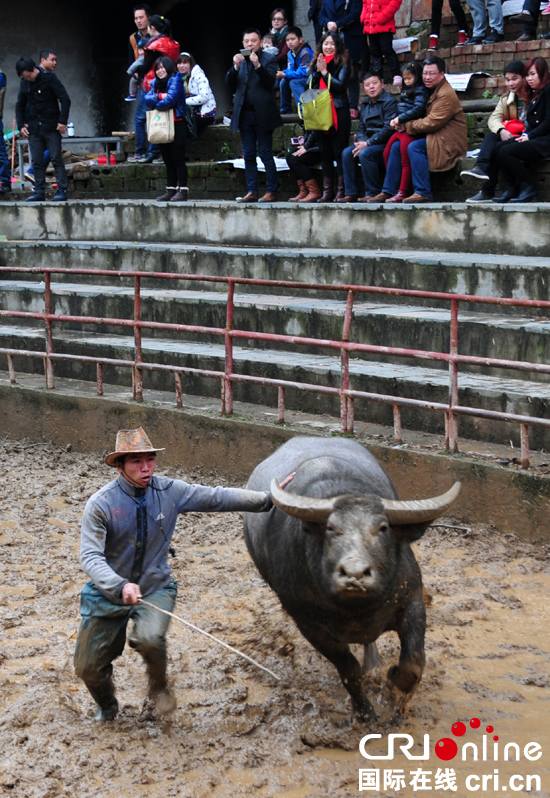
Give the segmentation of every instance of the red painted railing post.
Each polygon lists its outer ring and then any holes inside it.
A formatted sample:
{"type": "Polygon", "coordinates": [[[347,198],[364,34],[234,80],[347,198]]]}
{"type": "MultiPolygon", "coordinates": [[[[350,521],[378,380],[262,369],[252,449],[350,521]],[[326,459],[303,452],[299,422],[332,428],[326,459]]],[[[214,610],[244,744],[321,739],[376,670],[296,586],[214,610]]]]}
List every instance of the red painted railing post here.
{"type": "Polygon", "coordinates": [[[54,389],[55,387],[53,362],[50,357],[53,353],[53,344],[52,323],[50,318],[51,310],[51,274],[46,271],[44,275],[45,287],[45,294],[44,298],[45,304],[45,342],[46,346],[45,371],[46,385],[47,389],[54,389]]]}
{"type": "MultiPolygon", "coordinates": [[[[342,347],[341,352],[341,430],[342,434],[352,434],[354,423],[354,407],[353,398],[346,395],[350,387],[349,366],[349,352],[347,347],[342,347]]],[[[349,343],[352,318],[353,314],[354,293],[352,289],[348,290],[346,309],[343,323],[342,342],[349,343]]]]}
{"type": "Polygon", "coordinates": [[[458,363],[452,358],[458,354],[458,314],[459,302],[455,299],[451,299],[451,306],[450,335],[450,351],[451,359],[449,363],[449,405],[448,420],[446,432],[446,449],[450,452],[454,452],[458,450],[458,430],[457,417],[452,410],[458,403],[458,363]]]}
{"type": "MultiPolygon", "coordinates": [[[[143,387],[142,372],[140,366],[142,362],[142,339],[141,328],[138,324],[134,324],[135,362],[133,372],[133,399],[139,402],[143,402],[143,387]]],[[[134,322],[139,322],[141,314],[140,276],[134,276],[134,322]]]]}
{"type": "Polygon", "coordinates": [[[228,290],[226,310],[225,355],[225,375],[222,384],[222,415],[231,415],[233,412],[233,384],[230,378],[233,373],[233,341],[230,332],[233,328],[234,310],[234,281],[230,279],[228,283],[228,290]]]}

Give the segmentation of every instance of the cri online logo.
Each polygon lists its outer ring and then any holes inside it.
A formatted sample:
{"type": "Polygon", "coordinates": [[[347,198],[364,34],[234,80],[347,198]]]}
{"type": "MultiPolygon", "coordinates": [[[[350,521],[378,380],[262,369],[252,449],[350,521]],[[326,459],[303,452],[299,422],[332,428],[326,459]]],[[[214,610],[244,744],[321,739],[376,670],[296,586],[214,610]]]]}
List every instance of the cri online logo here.
{"type": "MultiPolygon", "coordinates": [[[[410,751],[414,744],[414,738],[408,734],[389,734],[388,739],[388,755],[376,755],[367,753],[366,746],[369,740],[382,738],[382,734],[370,734],[363,737],[360,742],[359,749],[363,757],[370,760],[394,760],[394,743],[398,739],[407,741],[397,745],[409,760],[428,760],[430,755],[430,734],[424,734],[424,748],[423,753],[414,756],[410,751]]],[[[494,730],[493,725],[486,725],[480,752],[476,743],[472,742],[463,743],[461,747],[461,759],[465,762],[469,753],[473,761],[491,759],[495,761],[499,761],[499,735],[493,734],[494,730]],[[488,735],[492,735],[493,746],[492,755],[489,754],[489,740],[488,735]]],[[[439,760],[450,761],[457,756],[459,747],[454,738],[444,737],[435,742],[434,751],[439,760]]],[[[530,761],[538,760],[542,755],[541,746],[535,742],[528,742],[523,749],[523,756],[530,761]]],[[[506,762],[512,754],[517,762],[521,757],[520,747],[517,743],[511,742],[504,746],[503,758],[506,762]]],[[[459,738],[464,736],[467,730],[465,723],[458,721],[451,726],[451,731],[454,736],[459,738]]],[[[481,721],[477,718],[472,718],[469,722],[470,727],[475,730],[481,727],[481,721]]]]}

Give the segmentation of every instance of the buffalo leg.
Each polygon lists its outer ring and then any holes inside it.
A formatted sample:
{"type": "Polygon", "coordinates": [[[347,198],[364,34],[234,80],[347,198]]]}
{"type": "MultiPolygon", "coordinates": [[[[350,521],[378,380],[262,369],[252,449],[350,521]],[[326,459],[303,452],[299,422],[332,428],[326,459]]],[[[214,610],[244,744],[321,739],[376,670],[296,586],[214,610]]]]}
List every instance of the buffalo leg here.
{"type": "Polygon", "coordinates": [[[362,670],[360,664],[352,653],[348,644],[328,639],[325,633],[317,637],[311,629],[306,630],[299,626],[300,632],[318,651],[336,667],[342,682],[349,694],[352,702],[352,713],[354,718],[363,723],[376,720],[376,714],[371,704],[364,693],[362,681],[362,670]]]}
{"type": "Polygon", "coordinates": [[[425,663],[425,656],[424,643],[426,623],[425,607],[423,601],[410,603],[398,619],[397,630],[400,639],[401,649],[399,665],[391,667],[388,672],[388,678],[397,688],[404,692],[409,692],[421,681],[425,663]]]}

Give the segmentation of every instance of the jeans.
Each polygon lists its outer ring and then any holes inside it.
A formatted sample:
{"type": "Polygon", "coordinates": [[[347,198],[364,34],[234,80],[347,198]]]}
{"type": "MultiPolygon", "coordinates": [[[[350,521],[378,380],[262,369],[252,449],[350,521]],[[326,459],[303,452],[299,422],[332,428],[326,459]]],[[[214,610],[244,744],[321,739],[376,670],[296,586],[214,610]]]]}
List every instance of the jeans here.
{"type": "Polygon", "coordinates": [[[485,0],[471,0],[470,9],[474,25],[472,36],[474,38],[485,37],[487,30],[487,14],[490,28],[500,34],[504,33],[502,7],[501,0],[486,0],[487,12],[486,15],[485,0]]]}
{"type": "Polygon", "coordinates": [[[354,145],[347,147],[343,153],[343,167],[346,196],[359,196],[359,190],[357,180],[357,159],[362,173],[366,196],[375,196],[381,191],[381,174],[384,169],[384,160],[383,156],[385,145],[371,145],[361,150],[356,158],[353,154],[354,145]]]}
{"type": "MultiPolygon", "coordinates": [[[[432,197],[426,142],[426,138],[419,138],[409,144],[408,153],[412,171],[412,180],[414,192],[426,197],[432,197]]],[[[383,191],[392,195],[396,194],[400,183],[402,166],[399,142],[395,142],[391,150],[383,191]]]]}
{"type": "MultiPolygon", "coordinates": [[[[443,0],[433,0],[432,5],[431,28],[431,34],[439,35],[441,26],[442,14],[443,0]]],[[[460,0],[450,0],[450,8],[456,19],[458,24],[458,29],[462,31],[467,31],[467,22],[464,10],[463,9],[460,0]]]]}
{"type": "Polygon", "coordinates": [[[256,157],[256,149],[265,167],[266,173],[266,193],[278,193],[278,181],[277,172],[274,160],[272,143],[273,139],[273,130],[258,130],[256,111],[242,110],[240,115],[239,124],[245,167],[245,172],[248,192],[258,193],[258,174],[256,157]]]}
{"type": "Polygon", "coordinates": [[[61,149],[61,136],[58,130],[51,131],[41,131],[38,133],[31,133],[29,137],[29,145],[31,158],[34,164],[35,190],[38,193],[45,194],[45,149],[49,151],[50,157],[54,166],[56,182],[59,190],[67,190],[67,177],[64,162],[63,164],[61,149]]]}
{"type": "Polygon", "coordinates": [[[151,144],[148,145],[146,133],[146,112],[145,97],[146,93],[141,87],[138,91],[138,100],[134,118],[136,149],[136,155],[146,155],[149,149],[149,155],[153,155],[157,156],[159,153],[159,149],[157,145],[151,144]]]}
{"type": "Polygon", "coordinates": [[[3,186],[6,184],[11,188],[11,175],[9,158],[4,140],[3,120],[0,116],[0,180],[3,186]]]}
{"type": "MultiPolygon", "coordinates": [[[[104,598],[93,582],[88,582],[83,589],[81,597],[81,609],[82,619],[75,648],[74,663],[76,675],[92,687],[99,688],[109,680],[113,672],[112,661],[121,655],[125,646],[127,625],[131,618],[133,622],[133,628],[129,636],[129,644],[141,654],[147,664],[158,665],[166,662],[166,634],[171,618],[144,605],[116,605],[104,598]]],[[[169,585],[145,597],[147,601],[169,612],[173,611],[177,594],[177,584],[172,580],[169,585]]]]}
{"type": "Polygon", "coordinates": [[[291,113],[291,93],[297,106],[301,95],[306,90],[308,80],[306,75],[302,78],[295,78],[290,80],[286,77],[281,80],[279,85],[281,104],[281,113],[291,113]]]}
{"type": "MultiPolygon", "coordinates": [[[[50,162],[50,155],[48,150],[46,149],[44,152],[44,170],[46,170],[50,162]]],[[[33,175],[34,173],[34,164],[31,164],[28,170],[27,169],[27,174],[33,175]]]]}

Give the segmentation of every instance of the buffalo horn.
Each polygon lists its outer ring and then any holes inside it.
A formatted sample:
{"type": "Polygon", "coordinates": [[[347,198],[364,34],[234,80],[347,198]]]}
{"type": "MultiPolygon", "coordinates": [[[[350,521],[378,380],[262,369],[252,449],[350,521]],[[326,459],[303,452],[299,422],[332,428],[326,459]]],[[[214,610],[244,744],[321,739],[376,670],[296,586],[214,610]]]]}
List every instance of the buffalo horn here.
{"type": "Polygon", "coordinates": [[[277,479],[273,478],[271,482],[270,491],[273,502],[276,506],[288,515],[295,517],[303,521],[315,523],[325,523],[333,509],[337,498],[325,499],[319,499],[295,494],[282,490],[277,479]]]}
{"type": "Polygon", "coordinates": [[[453,486],[445,493],[433,498],[415,501],[401,501],[382,499],[384,508],[391,524],[395,525],[414,524],[432,521],[445,513],[454,502],[460,493],[461,483],[456,481],[453,486]]]}

